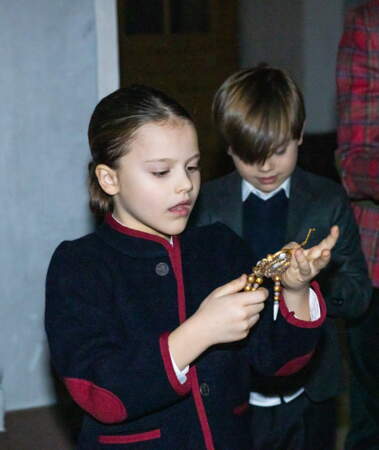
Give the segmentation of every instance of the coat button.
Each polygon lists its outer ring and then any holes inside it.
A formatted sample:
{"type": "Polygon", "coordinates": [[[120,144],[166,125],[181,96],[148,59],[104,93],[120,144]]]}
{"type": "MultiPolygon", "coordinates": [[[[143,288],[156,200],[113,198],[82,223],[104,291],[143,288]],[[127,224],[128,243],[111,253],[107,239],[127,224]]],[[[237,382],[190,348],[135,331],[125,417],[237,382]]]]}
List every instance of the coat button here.
{"type": "Polygon", "coordinates": [[[201,383],[200,387],[200,391],[201,395],[205,397],[209,396],[210,392],[210,389],[208,384],[206,383],[201,383]]]}
{"type": "Polygon", "coordinates": [[[340,298],[333,298],[332,300],[333,304],[340,306],[344,303],[344,300],[340,298]]]}
{"type": "Polygon", "coordinates": [[[162,262],[161,262],[156,265],[155,270],[156,274],[160,276],[164,276],[168,274],[169,272],[169,267],[166,263],[162,262]]]}

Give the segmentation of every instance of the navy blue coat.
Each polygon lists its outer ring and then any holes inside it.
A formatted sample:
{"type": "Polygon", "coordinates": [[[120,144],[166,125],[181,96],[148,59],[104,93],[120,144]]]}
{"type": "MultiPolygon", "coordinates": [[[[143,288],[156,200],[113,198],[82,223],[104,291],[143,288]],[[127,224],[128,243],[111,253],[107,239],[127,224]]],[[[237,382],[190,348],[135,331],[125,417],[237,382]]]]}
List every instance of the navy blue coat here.
{"type": "Polygon", "coordinates": [[[197,310],[200,303],[213,289],[250,270],[251,258],[239,237],[220,224],[192,229],[175,238],[172,246],[163,238],[127,229],[108,217],[107,221],[94,233],[74,241],[62,243],[53,254],[47,277],[46,326],[53,364],[74,399],[86,412],[78,445],[79,450],[164,449],[195,449],[240,450],[249,449],[249,426],[246,414],[250,379],[249,364],[265,375],[286,375],[299,369],[309,360],[320,334],[320,327],[325,317],[325,305],[321,299],[322,319],[312,324],[297,320],[282,301],[278,321],[272,322],[271,309],[266,307],[248,339],[236,343],[213,346],[192,364],[185,384],[179,385],[172,366],[167,343],[168,334],[197,310]]]}

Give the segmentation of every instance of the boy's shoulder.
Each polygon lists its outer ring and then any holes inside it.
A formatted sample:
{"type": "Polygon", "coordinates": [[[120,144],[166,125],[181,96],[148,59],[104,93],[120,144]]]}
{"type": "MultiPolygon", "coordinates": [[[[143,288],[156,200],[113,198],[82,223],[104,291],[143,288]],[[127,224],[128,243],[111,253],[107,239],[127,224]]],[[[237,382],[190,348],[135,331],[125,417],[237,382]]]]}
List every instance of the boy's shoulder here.
{"type": "Polygon", "coordinates": [[[214,245],[219,245],[220,242],[227,242],[234,243],[242,239],[232,230],[228,226],[221,222],[217,221],[209,224],[201,225],[191,225],[183,232],[183,236],[185,239],[193,241],[199,244],[203,248],[209,245],[217,244],[214,245]]]}
{"type": "Polygon", "coordinates": [[[304,191],[319,197],[327,196],[331,199],[336,198],[347,198],[346,193],[342,185],[331,179],[320,175],[314,174],[298,167],[297,166],[291,177],[291,192],[304,191]]]}
{"type": "Polygon", "coordinates": [[[209,195],[212,194],[217,194],[221,190],[224,192],[230,191],[234,191],[236,188],[240,188],[241,182],[241,177],[238,172],[235,170],[225,175],[206,182],[202,186],[201,190],[201,194],[209,195]]]}

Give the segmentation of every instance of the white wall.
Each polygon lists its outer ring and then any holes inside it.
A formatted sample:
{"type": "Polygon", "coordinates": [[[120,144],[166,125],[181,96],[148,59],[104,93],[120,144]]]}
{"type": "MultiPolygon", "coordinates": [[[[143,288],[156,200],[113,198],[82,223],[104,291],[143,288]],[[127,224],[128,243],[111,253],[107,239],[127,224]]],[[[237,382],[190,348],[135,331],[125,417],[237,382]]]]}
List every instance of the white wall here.
{"type": "Polygon", "coordinates": [[[304,5],[304,12],[303,45],[302,49],[304,66],[303,89],[307,113],[306,131],[314,133],[328,131],[335,129],[336,123],[336,97],[335,80],[336,60],[338,45],[341,36],[343,23],[344,4],[343,0],[305,0],[304,5]]]}
{"type": "Polygon", "coordinates": [[[301,45],[302,35],[303,0],[271,0],[267,1],[255,0],[239,0],[239,25],[240,63],[242,67],[249,67],[263,61],[290,71],[299,82],[303,79],[302,43],[301,45]]]}
{"type": "Polygon", "coordinates": [[[250,66],[262,61],[287,69],[297,81],[305,96],[307,111],[306,131],[311,133],[329,131],[335,129],[335,65],[336,51],[342,28],[344,0],[271,0],[267,1],[255,0],[240,0],[239,20],[240,24],[240,61],[242,67],[250,66]]]}
{"type": "Polygon", "coordinates": [[[13,0],[0,3],[0,53],[1,69],[0,73],[1,169],[0,185],[2,212],[0,224],[0,263],[1,309],[0,367],[4,376],[2,388],[8,410],[48,404],[54,401],[43,324],[44,298],[44,283],[47,267],[52,251],[61,240],[74,238],[88,231],[91,227],[87,205],[87,198],[85,182],[86,166],[89,156],[86,131],[90,113],[97,101],[97,71],[94,0],[69,1],[55,0],[13,0]]]}
{"type": "Polygon", "coordinates": [[[0,187],[3,217],[0,223],[0,282],[1,292],[0,315],[1,330],[0,349],[0,431],[3,430],[3,410],[13,410],[49,404],[55,402],[55,397],[43,324],[45,275],[51,254],[61,240],[75,238],[91,230],[93,226],[87,205],[86,168],[90,156],[86,136],[89,117],[98,99],[119,87],[116,18],[116,0],[54,0],[15,0],[0,3],[0,67],[0,124],[0,164],[1,168],[0,187]]]}

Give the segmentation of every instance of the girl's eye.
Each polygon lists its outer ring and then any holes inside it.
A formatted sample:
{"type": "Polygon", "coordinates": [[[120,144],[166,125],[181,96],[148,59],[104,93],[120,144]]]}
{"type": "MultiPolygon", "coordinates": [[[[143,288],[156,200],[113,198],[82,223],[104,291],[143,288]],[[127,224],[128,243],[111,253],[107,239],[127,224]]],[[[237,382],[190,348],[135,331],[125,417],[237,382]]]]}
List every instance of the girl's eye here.
{"type": "Polygon", "coordinates": [[[169,173],[169,170],[165,170],[161,171],[158,171],[152,172],[153,175],[157,177],[162,177],[169,173]]]}
{"type": "Polygon", "coordinates": [[[286,152],[286,148],[282,149],[278,149],[275,153],[275,154],[280,156],[281,155],[282,155],[286,152]]]}
{"type": "Polygon", "coordinates": [[[187,170],[190,172],[195,172],[199,170],[200,170],[200,166],[198,165],[194,165],[196,166],[191,166],[187,167],[187,170]]]}

